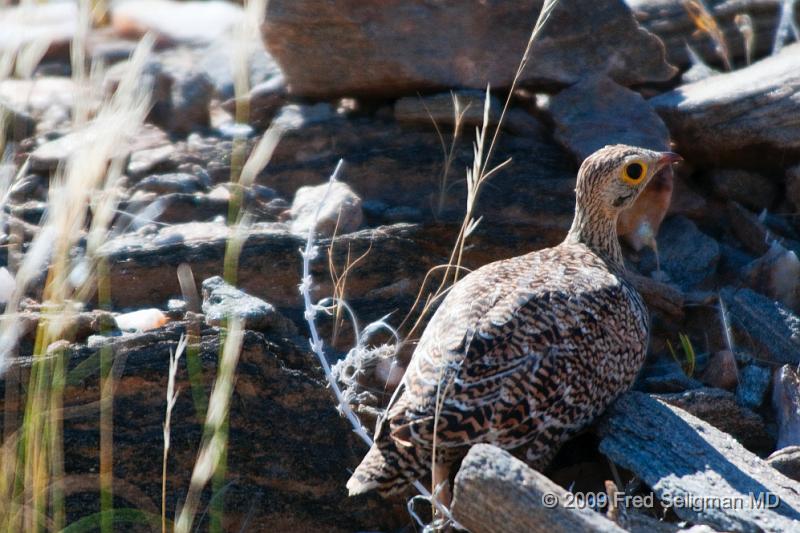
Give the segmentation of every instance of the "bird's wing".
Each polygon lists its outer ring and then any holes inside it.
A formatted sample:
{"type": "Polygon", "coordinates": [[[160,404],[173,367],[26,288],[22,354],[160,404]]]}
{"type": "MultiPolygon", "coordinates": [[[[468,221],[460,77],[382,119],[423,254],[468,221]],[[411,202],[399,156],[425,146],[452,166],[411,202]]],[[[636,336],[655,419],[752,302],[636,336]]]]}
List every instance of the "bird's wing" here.
{"type": "Polygon", "coordinates": [[[614,329],[604,317],[608,311],[605,302],[620,300],[623,291],[616,278],[597,269],[575,270],[541,253],[492,264],[475,272],[457,284],[442,304],[423,335],[404,379],[406,390],[388,413],[392,437],[401,445],[431,445],[434,429],[440,447],[456,447],[478,442],[500,442],[538,411],[537,404],[546,405],[565,395],[572,382],[550,378],[558,373],[569,372],[572,358],[562,356],[579,353],[583,344],[593,341],[602,345],[613,341],[614,329]]]}

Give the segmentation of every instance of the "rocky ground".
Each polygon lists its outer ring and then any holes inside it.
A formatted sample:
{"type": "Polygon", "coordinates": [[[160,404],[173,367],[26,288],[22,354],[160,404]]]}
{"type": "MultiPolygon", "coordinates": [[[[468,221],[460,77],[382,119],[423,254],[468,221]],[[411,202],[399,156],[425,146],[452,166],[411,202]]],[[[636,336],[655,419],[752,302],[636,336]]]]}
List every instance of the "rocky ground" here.
{"type": "MultiPolygon", "coordinates": [[[[489,123],[495,126],[542,1],[463,3],[456,2],[271,0],[259,36],[239,31],[249,13],[232,3],[152,1],[117,4],[85,34],[80,10],[71,2],[7,8],[0,12],[0,52],[16,69],[0,69],[0,109],[7,146],[0,173],[11,180],[3,207],[0,296],[7,303],[43,217],[60,198],[49,196],[56,173],[87,141],[75,117],[95,115],[132,66],[128,58],[145,32],[155,36],[155,50],[144,65],[140,81],[154,88],[145,124],[132,127],[115,157],[124,162],[111,231],[96,252],[108,267],[109,302],[86,297],[68,336],[63,424],[67,523],[98,511],[100,381],[94,361],[104,349],[113,352],[114,504],[160,514],[162,432],[170,354],[184,333],[195,348],[201,387],[190,386],[189,367],[181,361],[176,382],[182,391],[173,412],[167,498],[168,516],[185,497],[202,432],[201,404],[217,372],[221,328],[232,313],[243,319],[246,331],[231,405],[224,522],[226,530],[312,531],[413,530],[403,498],[388,502],[372,496],[347,499],[344,484],[366,449],[339,414],[308,340],[300,283],[302,247],[329,175],[341,158],[344,170],[318,221],[319,246],[339,273],[363,254],[347,275],[343,293],[362,326],[383,316],[396,328],[410,311],[428,269],[447,263],[467,206],[464,169],[472,166],[474,130],[482,124],[486,85],[491,84],[489,123]],[[250,224],[239,256],[234,287],[222,281],[227,247],[237,231],[227,223],[231,205],[239,195],[250,224]],[[283,132],[268,164],[243,186],[230,184],[271,123],[283,132]],[[70,43],[78,43],[86,65],[105,65],[104,74],[83,82],[70,61],[70,43]],[[463,110],[455,138],[454,96],[463,110]]],[[[484,185],[474,211],[482,221],[468,239],[462,263],[467,268],[559,243],[573,218],[575,172],[582,158],[604,145],[621,142],[682,153],[686,162],[656,179],[619,225],[631,277],[651,307],[653,333],[646,365],[635,387],[596,428],[566,446],[546,476],[575,491],[606,491],[606,479],[636,494],[738,495],[767,488],[782,497],[781,507],[756,513],[671,509],[605,513],[618,524],[593,523],[591,527],[673,531],[696,524],[722,531],[782,530],[800,522],[796,485],[800,476],[800,44],[794,44],[798,19],[782,11],[780,0],[707,1],[708,12],[682,0],[560,1],[536,42],[504,116],[493,162],[511,161],[484,185]]],[[[3,319],[18,326],[12,364],[2,381],[5,439],[21,422],[35,340],[44,305],[45,268],[3,319]]],[[[379,364],[344,382],[368,428],[400,374],[379,364]]],[[[340,290],[324,253],[312,265],[313,297],[324,298],[340,290]]],[[[355,339],[347,325],[326,346],[331,363],[345,356],[355,339]]],[[[74,256],[91,245],[81,232],[74,256]]],[[[335,328],[319,317],[326,340],[335,328]]]]}

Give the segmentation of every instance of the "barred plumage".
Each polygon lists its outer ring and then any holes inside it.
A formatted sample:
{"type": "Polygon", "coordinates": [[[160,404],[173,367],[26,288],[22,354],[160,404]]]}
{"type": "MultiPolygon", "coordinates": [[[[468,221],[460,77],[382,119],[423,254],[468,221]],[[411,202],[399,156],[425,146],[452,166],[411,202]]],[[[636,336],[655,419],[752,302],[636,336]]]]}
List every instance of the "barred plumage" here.
{"type": "Polygon", "coordinates": [[[631,205],[653,176],[680,157],[623,145],[606,146],[586,159],[579,170],[576,188],[577,207],[572,227],[561,245],[483,266],[456,283],[432,318],[418,344],[399,390],[376,431],[375,442],[347,484],[351,495],[375,489],[386,495],[396,492],[431,471],[435,439],[437,469],[449,465],[477,442],[489,442],[522,455],[534,468],[545,468],[565,439],[591,422],[615,397],[631,385],[645,357],[648,339],[648,312],[639,294],[623,277],[624,268],[615,226],[619,212],[631,205]]]}

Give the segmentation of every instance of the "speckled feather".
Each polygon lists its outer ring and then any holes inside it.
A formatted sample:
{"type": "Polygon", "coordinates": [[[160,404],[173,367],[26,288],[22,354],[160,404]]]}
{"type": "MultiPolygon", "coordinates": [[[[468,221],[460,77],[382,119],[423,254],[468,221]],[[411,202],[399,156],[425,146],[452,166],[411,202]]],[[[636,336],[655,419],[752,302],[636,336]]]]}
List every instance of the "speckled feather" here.
{"type": "MultiPolygon", "coordinates": [[[[416,349],[402,383],[376,433],[376,442],[347,485],[352,494],[374,489],[386,494],[402,490],[412,481],[431,471],[435,432],[437,464],[447,464],[462,456],[473,443],[488,442],[519,453],[534,467],[544,468],[564,440],[587,425],[633,382],[645,356],[648,339],[648,314],[642,298],[623,277],[622,257],[615,231],[616,216],[623,204],[607,193],[605,181],[616,179],[615,169],[633,157],[657,158],[660,154],[623,145],[603,149],[583,163],[577,186],[578,207],[572,229],[564,242],[558,246],[486,265],[456,283],[430,321],[416,349]]],[[[623,203],[629,205],[646,184],[646,179],[623,203]]],[[[612,193],[625,195],[628,189],[613,186],[612,193]]]]}

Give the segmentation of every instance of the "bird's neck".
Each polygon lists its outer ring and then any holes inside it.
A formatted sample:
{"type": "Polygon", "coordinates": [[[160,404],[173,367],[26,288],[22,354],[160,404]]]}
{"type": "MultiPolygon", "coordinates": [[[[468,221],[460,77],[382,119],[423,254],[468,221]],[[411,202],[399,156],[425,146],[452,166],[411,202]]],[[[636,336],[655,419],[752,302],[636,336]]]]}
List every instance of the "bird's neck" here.
{"type": "Polygon", "coordinates": [[[570,244],[582,243],[607,261],[620,268],[624,268],[622,253],[616,229],[618,215],[608,213],[597,206],[582,206],[578,204],[571,228],[564,242],[570,244]]]}

